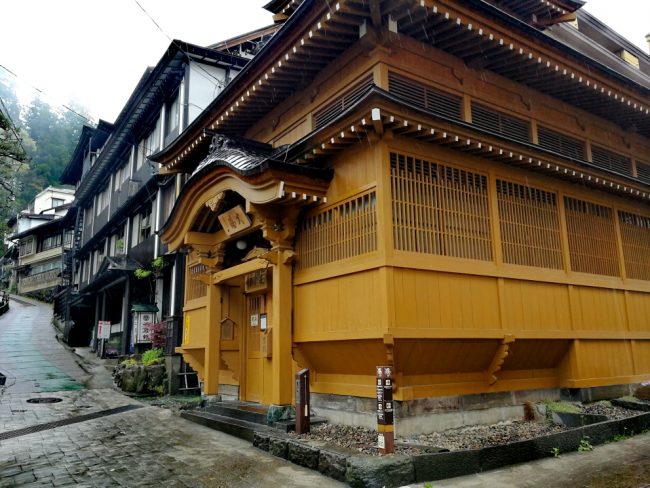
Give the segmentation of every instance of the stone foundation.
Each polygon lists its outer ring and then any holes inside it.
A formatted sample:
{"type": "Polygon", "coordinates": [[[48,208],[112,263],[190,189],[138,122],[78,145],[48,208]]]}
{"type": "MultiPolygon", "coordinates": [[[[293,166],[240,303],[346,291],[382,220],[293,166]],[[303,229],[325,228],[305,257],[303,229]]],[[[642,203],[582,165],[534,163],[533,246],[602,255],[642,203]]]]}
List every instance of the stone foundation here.
{"type": "Polygon", "coordinates": [[[235,385],[219,384],[218,391],[219,396],[225,401],[239,401],[239,386],[235,385]]]}
{"type": "MultiPolygon", "coordinates": [[[[630,395],[635,385],[613,385],[613,386],[567,390],[553,389],[528,390],[459,396],[425,398],[395,403],[395,429],[398,436],[408,436],[421,433],[428,433],[471,425],[484,425],[506,420],[520,419],[524,416],[523,405],[527,402],[542,402],[546,400],[596,401],[630,395]]],[[[376,428],[376,399],[335,395],[311,393],[311,405],[313,414],[327,419],[332,423],[376,428]]]]}

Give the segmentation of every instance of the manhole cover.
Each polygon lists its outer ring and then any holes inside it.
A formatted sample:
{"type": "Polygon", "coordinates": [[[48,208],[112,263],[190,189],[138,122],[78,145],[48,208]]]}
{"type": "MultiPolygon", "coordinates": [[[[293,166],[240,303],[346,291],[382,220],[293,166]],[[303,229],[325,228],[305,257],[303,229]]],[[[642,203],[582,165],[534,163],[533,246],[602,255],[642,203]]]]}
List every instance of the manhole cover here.
{"type": "Polygon", "coordinates": [[[43,397],[41,398],[32,398],[27,400],[27,403],[57,403],[62,401],[62,399],[61,398],[49,397],[43,397]]]}

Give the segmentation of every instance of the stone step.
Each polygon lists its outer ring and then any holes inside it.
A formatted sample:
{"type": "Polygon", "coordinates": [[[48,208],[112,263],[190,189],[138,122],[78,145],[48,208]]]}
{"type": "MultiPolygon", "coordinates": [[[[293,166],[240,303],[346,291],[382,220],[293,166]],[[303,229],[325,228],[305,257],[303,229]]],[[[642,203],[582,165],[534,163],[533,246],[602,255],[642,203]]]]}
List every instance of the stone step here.
{"type": "Polygon", "coordinates": [[[226,403],[216,403],[205,407],[204,411],[231,418],[259,424],[266,426],[267,424],[267,411],[262,407],[250,407],[237,403],[228,404],[226,403]]]}
{"type": "Polygon", "coordinates": [[[186,411],[181,413],[181,417],[191,421],[245,440],[252,442],[255,431],[256,432],[272,433],[278,431],[267,426],[256,423],[204,411],[186,411]]]}

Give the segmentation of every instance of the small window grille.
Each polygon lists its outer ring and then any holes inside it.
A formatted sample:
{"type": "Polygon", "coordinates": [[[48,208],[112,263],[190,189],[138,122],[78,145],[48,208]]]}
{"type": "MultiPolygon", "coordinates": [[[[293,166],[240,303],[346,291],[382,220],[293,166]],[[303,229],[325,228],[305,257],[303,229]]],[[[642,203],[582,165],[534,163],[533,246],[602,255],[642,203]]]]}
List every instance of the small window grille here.
{"type": "Polygon", "coordinates": [[[389,73],[389,92],[399,96],[408,102],[433,114],[460,120],[461,118],[461,98],[457,96],[439,91],[420,83],[401,76],[394,73],[389,73]]]}
{"type": "Polygon", "coordinates": [[[204,264],[198,263],[187,265],[186,295],[186,299],[187,301],[203,297],[207,295],[207,285],[201,281],[198,280],[199,276],[205,272],[207,268],[204,264]]]}
{"type": "Polygon", "coordinates": [[[317,129],[324,126],[328,123],[333,120],[360,99],[363,94],[373,83],[372,75],[369,75],[355,85],[332,103],[314,113],[314,128],[317,129]]]}
{"type": "Polygon", "coordinates": [[[585,146],[584,142],[540,126],[538,129],[538,137],[539,145],[543,148],[561,155],[574,159],[581,160],[585,160],[585,154],[584,150],[585,146]]]}
{"type": "Polygon", "coordinates": [[[610,151],[595,145],[592,145],[592,163],[596,166],[603,169],[627,176],[631,176],[631,160],[624,156],[610,151]]]}
{"type": "Polygon", "coordinates": [[[650,184],[650,163],[645,163],[637,161],[637,179],[647,184],[650,184]]]}
{"type": "Polygon", "coordinates": [[[530,122],[513,117],[476,103],[472,103],[472,124],[480,128],[495,133],[513,140],[526,143],[530,142],[530,122]]]}

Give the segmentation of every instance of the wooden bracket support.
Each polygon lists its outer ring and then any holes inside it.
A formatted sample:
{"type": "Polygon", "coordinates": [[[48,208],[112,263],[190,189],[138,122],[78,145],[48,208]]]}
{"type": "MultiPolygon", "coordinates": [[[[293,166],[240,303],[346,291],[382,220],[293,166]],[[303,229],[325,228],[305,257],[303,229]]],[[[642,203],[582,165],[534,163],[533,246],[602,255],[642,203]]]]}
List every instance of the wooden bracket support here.
{"type": "Polygon", "coordinates": [[[498,381],[498,377],[496,375],[502,368],[504,362],[509,355],[510,346],[515,340],[514,336],[510,335],[506,335],[503,339],[496,352],[487,371],[487,380],[490,385],[492,385],[498,381]]]}

